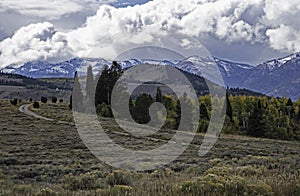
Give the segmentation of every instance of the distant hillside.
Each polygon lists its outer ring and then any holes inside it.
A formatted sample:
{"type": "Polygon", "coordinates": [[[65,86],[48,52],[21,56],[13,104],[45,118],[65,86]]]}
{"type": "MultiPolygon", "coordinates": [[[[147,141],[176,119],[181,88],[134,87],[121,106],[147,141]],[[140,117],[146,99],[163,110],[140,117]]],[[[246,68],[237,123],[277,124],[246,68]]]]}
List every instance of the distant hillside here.
{"type": "MultiPolygon", "coordinates": [[[[68,91],[71,93],[73,82],[73,78],[43,78],[39,79],[33,78],[28,77],[17,74],[5,73],[0,73],[0,86],[15,86],[22,87],[29,90],[42,90],[51,89],[55,92],[55,90],[64,91],[68,91]]],[[[185,71],[178,68],[192,84],[198,96],[201,96],[209,94],[209,90],[207,86],[206,82],[203,77],[185,71]]],[[[159,87],[166,93],[172,94],[173,92],[171,90],[160,84],[144,84],[134,93],[145,92],[150,94],[155,95],[157,86],[159,87]]],[[[231,95],[243,95],[262,96],[262,94],[245,89],[231,88],[226,91],[231,95]]],[[[4,97],[8,98],[15,96],[22,98],[22,95],[13,93],[4,97]]],[[[26,98],[30,97],[27,92],[26,98]]],[[[32,97],[40,98],[36,95],[32,97]]],[[[50,97],[52,93],[48,93],[50,97]]],[[[55,96],[55,93],[52,94],[55,96]]],[[[0,95],[1,98],[1,92],[0,95]]]]}
{"type": "Polygon", "coordinates": [[[72,85],[73,83],[72,79],[35,79],[20,75],[14,74],[0,73],[0,99],[13,99],[15,98],[25,100],[30,100],[28,99],[36,100],[40,100],[41,96],[47,97],[49,99],[53,96],[57,97],[57,98],[62,100],[68,102],[70,97],[72,85]]]}
{"type": "Polygon", "coordinates": [[[17,74],[5,73],[0,73],[0,85],[11,86],[22,86],[28,88],[33,88],[37,87],[42,88],[42,87],[52,89],[71,90],[72,86],[72,80],[68,79],[54,79],[56,78],[48,79],[36,79],[17,74]]]}
{"type": "MultiPolygon", "coordinates": [[[[233,88],[248,89],[270,96],[279,97],[288,97],[296,101],[300,96],[300,53],[295,53],[283,58],[280,58],[267,61],[256,66],[228,61],[214,57],[204,57],[192,56],[185,59],[173,61],[167,60],[141,59],[130,59],[118,62],[124,68],[146,63],[161,65],[169,65],[178,68],[187,72],[201,76],[204,70],[209,72],[208,79],[212,81],[215,77],[221,73],[226,86],[233,88]],[[214,64],[216,64],[219,70],[215,69],[214,64]]],[[[20,66],[11,65],[2,69],[3,72],[19,74],[35,78],[72,78],[76,70],[79,74],[84,73],[89,65],[93,66],[93,70],[95,73],[102,69],[104,65],[108,65],[112,62],[106,59],[98,58],[75,58],[67,61],[56,63],[50,63],[43,61],[28,62],[20,66]]]]}
{"type": "MultiPolygon", "coordinates": [[[[203,77],[181,70],[192,84],[197,94],[198,95],[200,96],[209,94],[209,90],[205,80],[203,77]]],[[[263,96],[264,94],[246,89],[244,88],[228,88],[227,91],[228,94],[233,95],[240,95],[257,96],[263,96]]]]}

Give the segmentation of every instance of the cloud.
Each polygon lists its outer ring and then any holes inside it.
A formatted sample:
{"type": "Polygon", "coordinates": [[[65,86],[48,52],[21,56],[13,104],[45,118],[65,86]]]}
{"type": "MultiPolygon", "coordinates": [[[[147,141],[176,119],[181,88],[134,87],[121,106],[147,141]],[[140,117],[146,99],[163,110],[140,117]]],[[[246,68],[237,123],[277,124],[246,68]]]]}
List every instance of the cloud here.
{"type": "Polygon", "coordinates": [[[278,28],[266,30],[266,34],[269,38],[269,42],[271,47],[278,50],[297,51],[299,51],[300,49],[300,31],[298,31],[290,27],[283,25],[282,25],[278,28]]]}
{"type": "MultiPolygon", "coordinates": [[[[30,60],[54,58],[56,54],[61,59],[63,53],[67,56],[77,56],[84,57],[95,48],[93,55],[100,54],[104,57],[112,58],[128,48],[143,44],[148,45],[156,44],[160,46],[171,47],[172,43],[174,49],[182,50],[194,48],[196,50],[202,40],[208,37],[220,40],[229,45],[237,43],[269,45],[273,49],[292,52],[300,50],[299,38],[300,32],[300,4],[298,0],[179,0],[154,0],[141,5],[118,8],[106,5],[100,6],[95,15],[88,17],[85,24],[77,29],[65,30],[66,33],[56,32],[53,26],[48,23],[41,23],[21,28],[10,38],[5,40],[0,44],[1,58],[1,66],[13,63],[18,63],[30,60]],[[23,37],[17,36],[23,34],[30,34],[23,37]],[[25,33],[26,28],[31,29],[25,33]]],[[[70,7],[59,13],[75,12],[80,6],[79,0],[68,0],[70,7]]],[[[19,7],[20,12],[24,12],[30,8],[19,7]]],[[[66,5],[64,0],[60,3],[66,5]]],[[[92,0],[91,4],[96,3],[92,0]]]]}
{"type": "Polygon", "coordinates": [[[32,24],[21,28],[10,38],[6,39],[0,43],[0,65],[7,65],[12,63],[16,64],[20,64],[28,61],[39,60],[64,59],[70,55],[66,38],[64,34],[59,32],[55,32],[54,28],[52,24],[47,22],[42,23],[32,24]]]}
{"type": "Polygon", "coordinates": [[[114,2],[114,0],[61,0],[57,1],[49,0],[28,0],[24,1],[14,0],[0,0],[0,12],[9,12],[11,11],[19,13],[23,15],[30,16],[45,18],[49,20],[53,19],[57,19],[67,14],[75,13],[81,11],[85,9],[96,9],[102,4],[114,2]]]}

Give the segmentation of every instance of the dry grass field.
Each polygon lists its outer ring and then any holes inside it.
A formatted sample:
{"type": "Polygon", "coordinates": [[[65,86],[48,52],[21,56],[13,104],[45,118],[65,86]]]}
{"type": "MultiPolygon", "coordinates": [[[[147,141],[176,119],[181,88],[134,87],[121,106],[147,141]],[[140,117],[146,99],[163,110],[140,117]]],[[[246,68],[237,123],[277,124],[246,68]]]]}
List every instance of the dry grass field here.
{"type": "MultiPolygon", "coordinates": [[[[62,123],[58,121],[65,121],[72,122],[72,113],[68,108],[67,104],[42,104],[40,109],[30,109],[43,116],[58,120],[56,121],[47,121],[28,116],[18,111],[18,106],[13,106],[6,100],[1,100],[0,105],[0,195],[118,195],[300,195],[300,143],[296,142],[253,138],[241,136],[222,135],[209,154],[203,157],[198,156],[199,146],[203,138],[202,134],[197,135],[192,143],[182,155],[164,168],[146,172],[132,172],[120,170],[106,165],[95,157],[85,146],[77,133],[75,125],[62,123]]],[[[167,141],[172,136],[173,131],[169,130],[157,134],[151,138],[139,139],[126,134],[110,119],[100,119],[111,138],[118,143],[131,148],[138,148],[149,145],[156,146],[167,141]]]]}

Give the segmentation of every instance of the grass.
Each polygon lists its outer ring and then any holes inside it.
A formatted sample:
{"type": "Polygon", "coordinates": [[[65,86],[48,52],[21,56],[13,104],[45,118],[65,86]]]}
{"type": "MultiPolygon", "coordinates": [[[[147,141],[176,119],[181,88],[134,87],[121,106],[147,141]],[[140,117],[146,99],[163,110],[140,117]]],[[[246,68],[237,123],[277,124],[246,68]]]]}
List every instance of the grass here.
{"type": "MultiPolygon", "coordinates": [[[[202,158],[198,156],[199,146],[203,138],[203,134],[197,135],[192,143],[182,155],[164,168],[146,172],[129,172],[110,167],[99,160],[85,147],[78,134],[74,125],[36,119],[19,112],[17,106],[13,106],[6,100],[1,100],[0,105],[0,142],[0,195],[247,195],[300,195],[300,142],[295,142],[254,138],[242,136],[223,135],[208,154],[202,158]]],[[[126,134],[110,119],[102,119],[103,126],[108,129],[107,133],[119,144],[135,149],[142,148],[146,149],[162,144],[174,134],[171,130],[160,132],[150,138],[135,138],[126,134]]],[[[70,121],[72,113],[68,110],[67,104],[54,104],[41,104],[41,109],[33,110],[41,115],[59,120],[70,121]]]]}
{"type": "Polygon", "coordinates": [[[47,103],[45,104],[40,102],[40,108],[33,108],[32,104],[29,108],[29,109],[42,116],[49,118],[55,119],[61,121],[69,122],[73,122],[73,115],[71,110],[69,110],[68,105],[70,104],[66,103],[47,103]]]}

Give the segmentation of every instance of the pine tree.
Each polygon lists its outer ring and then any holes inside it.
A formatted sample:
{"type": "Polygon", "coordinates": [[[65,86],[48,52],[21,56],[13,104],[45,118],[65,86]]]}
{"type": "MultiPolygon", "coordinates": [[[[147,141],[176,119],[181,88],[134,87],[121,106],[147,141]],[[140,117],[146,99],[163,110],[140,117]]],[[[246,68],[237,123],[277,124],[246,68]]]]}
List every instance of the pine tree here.
{"type": "Polygon", "coordinates": [[[178,129],[180,123],[181,117],[181,106],[180,101],[178,98],[176,102],[175,113],[175,119],[174,117],[175,121],[175,129],[178,129]]]}
{"type": "Polygon", "coordinates": [[[294,105],[291,99],[289,98],[286,104],[286,107],[287,113],[292,120],[294,117],[295,112],[294,105]]]}
{"type": "Polygon", "coordinates": [[[90,100],[94,97],[95,93],[94,84],[94,78],[92,70],[92,66],[90,66],[87,68],[87,72],[86,87],[86,98],[90,100]]]}
{"type": "Polygon", "coordinates": [[[298,119],[296,120],[300,121],[300,104],[298,107],[298,119]]]}
{"type": "Polygon", "coordinates": [[[256,137],[260,137],[265,136],[265,124],[263,111],[262,107],[261,102],[262,101],[258,100],[257,105],[256,103],[252,112],[249,117],[249,123],[248,134],[256,137]]]}
{"type": "Polygon", "coordinates": [[[72,109],[73,107],[75,111],[81,111],[83,106],[83,94],[81,88],[77,71],[76,71],[74,76],[74,80],[72,96],[72,109]]]}
{"type": "Polygon", "coordinates": [[[132,99],[130,95],[129,100],[129,111],[132,117],[134,110],[133,112],[134,108],[134,104],[132,99]]]}
{"type": "Polygon", "coordinates": [[[156,96],[156,102],[160,102],[161,104],[162,100],[162,93],[160,87],[157,87],[156,96]]]}
{"type": "Polygon", "coordinates": [[[142,94],[137,97],[134,108],[133,117],[136,122],[141,124],[145,124],[149,122],[151,119],[150,115],[149,114],[149,109],[151,105],[154,101],[151,96],[151,95],[146,94],[142,94]]]}
{"type": "Polygon", "coordinates": [[[109,95],[108,97],[109,89],[109,68],[106,64],[103,68],[103,69],[100,76],[97,77],[100,79],[98,79],[96,87],[95,98],[95,104],[98,105],[103,103],[108,104],[109,95]]]}
{"type": "Polygon", "coordinates": [[[203,119],[208,120],[209,118],[208,112],[206,107],[202,102],[200,105],[200,119],[203,119]]]}
{"type": "Polygon", "coordinates": [[[123,72],[121,66],[115,61],[111,64],[113,65],[109,68],[106,64],[103,69],[101,75],[96,78],[99,78],[97,83],[95,97],[95,102],[96,106],[98,104],[104,103],[108,105],[111,105],[111,97],[112,91],[118,79],[119,79],[123,72]]]}
{"type": "Polygon", "coordinates": [[[226,108],[227,106],[226,110],[226,114],[229,118],[231,123],[232,121],[233,123],[233,115],[232,108],[229,98],[228,93],[226,93],[226,108]]]}

